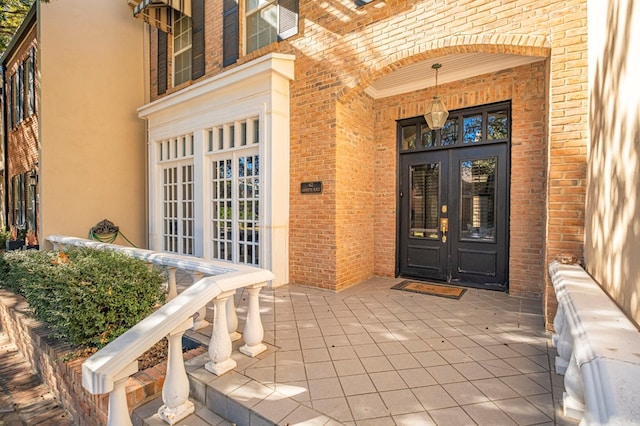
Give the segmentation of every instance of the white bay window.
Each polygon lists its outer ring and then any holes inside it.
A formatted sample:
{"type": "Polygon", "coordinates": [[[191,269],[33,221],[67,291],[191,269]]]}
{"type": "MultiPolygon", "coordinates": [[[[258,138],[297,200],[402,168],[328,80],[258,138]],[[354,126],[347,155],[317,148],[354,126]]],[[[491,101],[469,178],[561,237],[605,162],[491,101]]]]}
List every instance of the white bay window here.
{"type": "Polygon", "coordinates": [[[186,89],[159,99],[139,109],[139,116],[147,119],[149,140],[149,248],[204,258],[258,266],[271,270],[275,274],[274,286],[288,283],[289,163],[289,83],[293,78],[293,56],[272,53],[192,85],[186,89]]]}

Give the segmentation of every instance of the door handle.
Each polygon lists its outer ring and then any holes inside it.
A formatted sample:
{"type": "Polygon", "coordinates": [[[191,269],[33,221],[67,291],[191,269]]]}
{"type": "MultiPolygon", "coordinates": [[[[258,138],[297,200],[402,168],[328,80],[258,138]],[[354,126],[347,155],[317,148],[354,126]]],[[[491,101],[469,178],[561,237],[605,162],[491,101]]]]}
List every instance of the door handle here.
{"type": "Polygon", "coordinates": [[[440,230],[442,233],[442,238],[441,236],[442,242],[446,242],[447,238],[448,228],[448,218],[440,218],[440,230]]]}

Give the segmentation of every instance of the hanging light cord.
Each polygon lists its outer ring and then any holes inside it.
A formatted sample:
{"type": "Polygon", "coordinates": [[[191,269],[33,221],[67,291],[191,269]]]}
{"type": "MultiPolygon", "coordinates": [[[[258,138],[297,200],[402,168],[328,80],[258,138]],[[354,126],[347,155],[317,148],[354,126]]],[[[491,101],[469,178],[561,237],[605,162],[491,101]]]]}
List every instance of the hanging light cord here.
{"type": "Polygon", "coordinates": [[[432,65],[432,68],[435,69],[435,95],[434,97],[438,98],[438,71],[441,66],[442,65],[438,63],[432,65]]]}

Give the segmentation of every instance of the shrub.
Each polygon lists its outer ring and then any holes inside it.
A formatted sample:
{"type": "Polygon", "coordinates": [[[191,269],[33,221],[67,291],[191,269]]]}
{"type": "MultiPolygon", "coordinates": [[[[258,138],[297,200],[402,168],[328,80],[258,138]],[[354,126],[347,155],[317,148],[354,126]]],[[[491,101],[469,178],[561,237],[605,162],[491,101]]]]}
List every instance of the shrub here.
{"type": "Polygon", "coordinates": [[[59,337],[76,346],[90,346],[101,347],[113,340],[152,312],[165,299],[160,287],[165,280],[163,272],[157,268],[149,268],[144,262],[117,252],[78,248],[71,248],[64,252],[46,251],[23,251],[6,253],[0,257],[0,286],[24,296],[33,312],[35,318],[48,324],[59,337]]]}

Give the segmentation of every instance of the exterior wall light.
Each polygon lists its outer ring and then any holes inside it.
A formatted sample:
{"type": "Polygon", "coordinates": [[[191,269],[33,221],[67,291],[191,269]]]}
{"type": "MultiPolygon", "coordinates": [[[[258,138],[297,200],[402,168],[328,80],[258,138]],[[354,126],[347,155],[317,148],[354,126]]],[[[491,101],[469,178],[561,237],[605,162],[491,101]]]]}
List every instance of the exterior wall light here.
{"type": "Polygon", "coordinates": [[[449,114],[443,102],[438,95],[438,70],[442,65],[438,63],[432,65],[432,69],[435,69],[436,74],[435,77],[435,94],[428,107],[425,115],[424,116],[429,128],[436,130],[442,128],[446,121],[449,114]]]}

